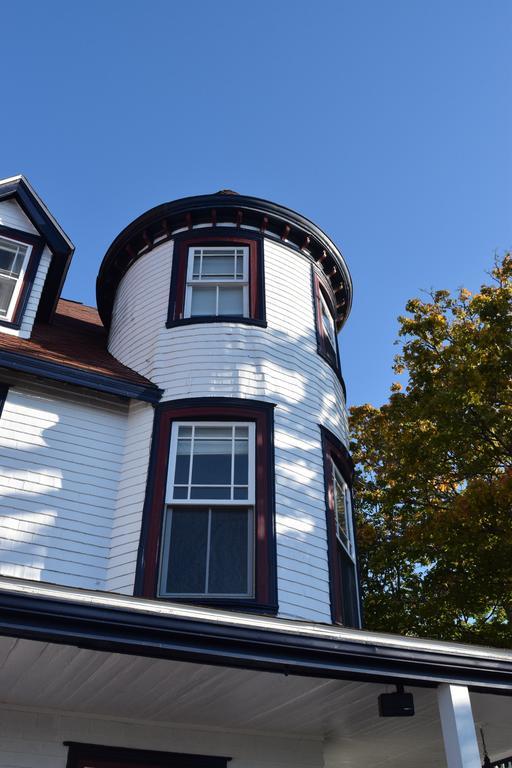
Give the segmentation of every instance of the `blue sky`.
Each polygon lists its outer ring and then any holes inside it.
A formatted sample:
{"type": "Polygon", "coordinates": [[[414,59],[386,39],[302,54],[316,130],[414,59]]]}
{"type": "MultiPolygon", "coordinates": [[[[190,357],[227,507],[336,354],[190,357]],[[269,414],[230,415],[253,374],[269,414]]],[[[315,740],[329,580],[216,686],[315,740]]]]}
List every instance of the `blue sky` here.
{"type": "Polygon", "coordinates": [[[182,196],[212,192],[226,187],[286,204],[317,222],[343,250],[355,284],[354,310],[339,340],[350,403],[382,403],[388,396],[398,316],[408,298],[431,288],[477,288],[491,266],[494,254],[512,248],[512,74],[511,69],[512,3],[507,0],[340,0],[336,2],[285,0],[245,3],[229,0],[60,2],[3,3],[1,36],[14,42],[9,55],[4,56],[0,134],[0,177],[25,173],[78,248],[63,296],[95,304],[94,285],[98,266],[111,240],[136,216],[156,204],[182,196]]]}

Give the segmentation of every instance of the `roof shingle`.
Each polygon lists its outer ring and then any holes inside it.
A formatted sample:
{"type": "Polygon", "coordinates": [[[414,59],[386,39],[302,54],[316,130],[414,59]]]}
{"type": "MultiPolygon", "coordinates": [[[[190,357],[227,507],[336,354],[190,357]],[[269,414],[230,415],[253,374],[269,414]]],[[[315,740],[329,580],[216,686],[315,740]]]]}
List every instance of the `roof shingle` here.
{"type": "Polygon", "coordinates": [[[66,366],[76,371],[108,377],[114,380],[148,388],[158,389],[151,381],[116,360],[107,350],[107,333],[95,308],[60,298],[52,324],[36,322],[30,339],[24,339],[0,332],[0,352],[12,353],[59,365],[66,366]]]}

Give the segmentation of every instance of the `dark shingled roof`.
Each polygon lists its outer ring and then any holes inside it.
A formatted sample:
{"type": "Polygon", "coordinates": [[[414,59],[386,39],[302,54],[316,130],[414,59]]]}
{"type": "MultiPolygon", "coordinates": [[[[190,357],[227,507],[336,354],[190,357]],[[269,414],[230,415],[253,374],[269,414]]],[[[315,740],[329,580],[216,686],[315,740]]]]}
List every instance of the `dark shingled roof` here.
{"type": "Polygon", "coordinates": [[[1,353],[15,354],[44,362],[68,367],[74,371],[102,376],[121,382],[158,391],[154,384],[117,360],[107,350],[107,333],[95,308],[60,298],[52,324],[36,322],[30,339],[24,339],[0,332],[0,365],[2,365],[1,353]]]}

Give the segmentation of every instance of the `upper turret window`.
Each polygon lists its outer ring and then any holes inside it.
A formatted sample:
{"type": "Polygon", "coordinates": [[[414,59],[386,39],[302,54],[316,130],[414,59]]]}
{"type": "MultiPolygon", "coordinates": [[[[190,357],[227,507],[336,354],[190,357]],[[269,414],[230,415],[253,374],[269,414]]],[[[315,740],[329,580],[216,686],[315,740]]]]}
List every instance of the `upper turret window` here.
{"type": "Polygon", "coordinates": [[[7,321],[11,321],[14,315],[18,298],[23,282],[23,276],[25,272],[32,248],[27,244],[22,243],[2,237],[0,239],[0,319],[7,321]]]}
{"type": "Polygon", "coordinates": [[[207,316],[230,316],[249,317],[249,248],[245,246],[220,247],[190,247],[188,253],[187,282],[184,313],[184,318],[207,316]]]}
{"type": "Polygon", "coordinates": [[[216,228],[211,230],[188,231],[175,237],[167,327],[200,322],[240,322],[265,326],[262,237],[257,233],[236,232],[222,228],[216,228]]]}
{"type": "Polygon", "coordinates": [[[339,375],[339,360],[335,319],[335,313],[330,294],[316,270],[313,270],[313,293],[314,297],[317,343],[317,348],[318,352],[336,371],[339,375]]]}

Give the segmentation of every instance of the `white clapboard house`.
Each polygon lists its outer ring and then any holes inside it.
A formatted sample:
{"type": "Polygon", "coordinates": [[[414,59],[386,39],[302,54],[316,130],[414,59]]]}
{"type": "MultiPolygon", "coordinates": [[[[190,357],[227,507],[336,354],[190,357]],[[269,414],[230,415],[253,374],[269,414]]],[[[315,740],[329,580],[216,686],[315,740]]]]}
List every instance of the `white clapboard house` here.
{"type": "Polygon", "coordinates": [[[360,768],[477,768],[483,763],[504,766],[512,751],[512,652],[364,631],[361,613],[351,496],[353,466],[348,450],[345,392],[337,336],[350,310],[353,284],[337,245],[311,221],[281,205],[228,191],[176,200],[146,212],[119,233],[104,257],[97,280],[97,309],[59,298],[73,251],[72,243],[25,178],[19,176],[0,183],[0,768],[360,768]]]}

